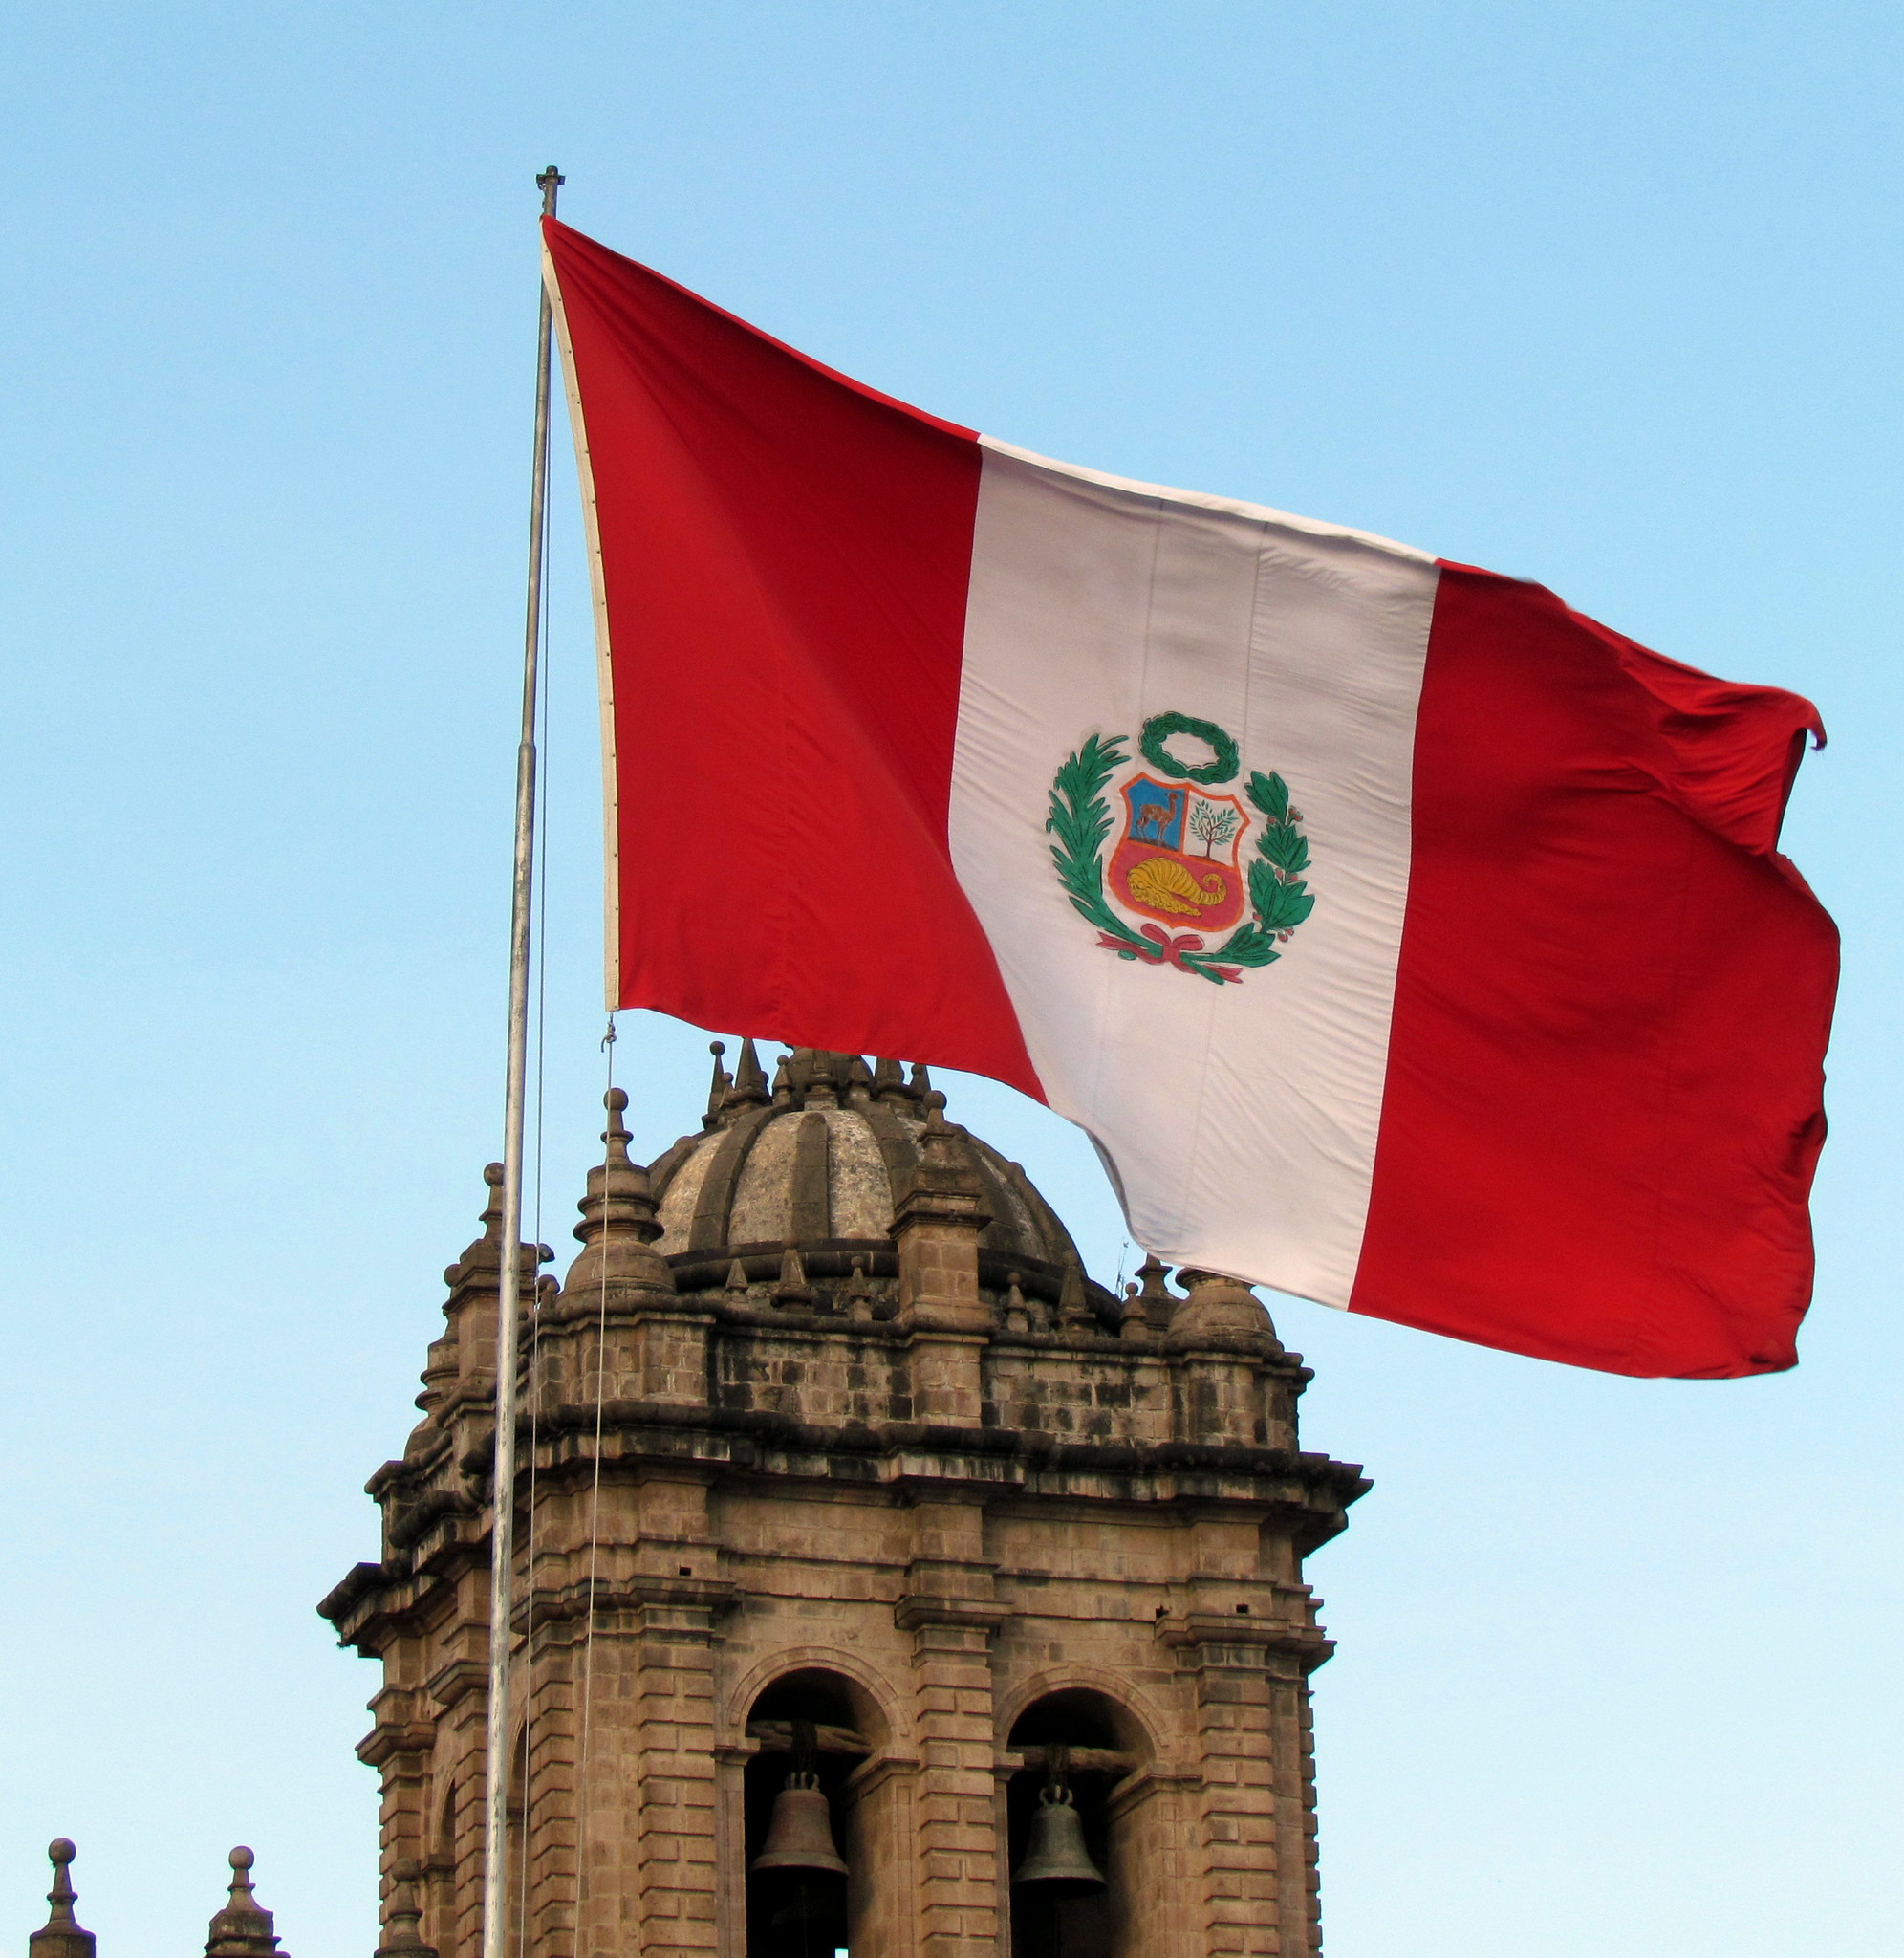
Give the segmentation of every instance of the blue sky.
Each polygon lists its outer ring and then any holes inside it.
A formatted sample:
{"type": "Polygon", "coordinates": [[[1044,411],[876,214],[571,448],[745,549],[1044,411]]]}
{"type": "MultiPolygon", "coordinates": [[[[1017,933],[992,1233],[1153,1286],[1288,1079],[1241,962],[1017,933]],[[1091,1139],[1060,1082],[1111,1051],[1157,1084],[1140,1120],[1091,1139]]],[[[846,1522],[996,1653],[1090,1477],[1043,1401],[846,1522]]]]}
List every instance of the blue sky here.
{"type": "MultiPolygon", "coordinates": [[[[829,361],[939,413],[1092,467],[1267,502],[1525,576],[1672,656],[1812,695],[1832,734],[1800,777],[1786,844],[1844,926],[1847,961],[1818,1201],[1820,1294],[1793,1375],[1720,1385],[1607,1381],[1277,1301],[1279,1328],[1315,1365],[1305,1441],[1368,1466],[1377,1487],[1311,1570],[1341,1651],[1317,1680],[1325,1923],[1331,1958],[1885,1954],[1897,1948],[1899,1505],[1897,865],[1900,20],[1878,4],[1192,4],[100,5],[79,0],[0,23],[8,271],[0,634],[4,653],[4,1347],[0,1923],[36,1925],[49,1836],[75,1836],[83,1917],[114,1958],[192,1949],[241,1839],[294,1958],[367,1951],[374,1942],[375,1782],[352,1758],[375,1668],[335,1650],[312,1605],[377,1539],[362,1479],[401,1444],[445,1264],[468,1238],[499,1131],[508,859],[533,330],[535,170],[561,163],[565,217],[829,361]]],[[[561,1245],[599,1122],[598,788],[586,591],[566,449],[555,478],[542,1236],[561,1245]]],[[[1082,1140],[1006,1090],[954,1081],[952,1112],[1026,1162],[1108,1278],[1125,1251],[1115,1212],[1082,1140]]],[[[628,1014],[618,1051],[648,1152],[694,1119],[707,1034],[628,1014]]]]}

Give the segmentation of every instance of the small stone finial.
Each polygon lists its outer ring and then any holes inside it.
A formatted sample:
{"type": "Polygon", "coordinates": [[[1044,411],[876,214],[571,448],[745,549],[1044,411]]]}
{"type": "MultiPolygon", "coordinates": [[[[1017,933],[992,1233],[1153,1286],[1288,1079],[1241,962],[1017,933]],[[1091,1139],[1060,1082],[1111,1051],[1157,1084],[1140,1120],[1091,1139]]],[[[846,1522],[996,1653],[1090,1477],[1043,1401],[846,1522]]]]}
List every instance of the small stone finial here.
{"type": "Polygon", "coordinates": [[[1122,1316],[1118,1330],[1124,1339],[1141,1340],[1147,1338],[1150,1330],[1148,1305],[1139,1283],[1134,1280],[1125,1287],[1122,1316]]]}
{"type": "Polygon", "coordinates": [[[703,1129],[711,1129],[719,1125],[722,1113],[733,1085],[733,1079],[723,1064],[726,1044],[717,1040],[710,1043],[709,1051],[714,1058],[707,1106],[703,1118],[703,1129]]]}
{"type": "Polygon", "coordinates": [[[775,1304],[785,1309],[799,1309],[813,1305],[815,1294],[808,1284],[803,1261],[797,1249],[790,1244],[783,1252],[780,1275],[771,1294],[775,1304]]]}
{"type": "Polygon", "coordinates": [[[50,1913],[46,1926],[31,1934],[29,1941],[30,1958],[92,1958],[96,1948],[95,1935],[78,1925],[73,1910],[77,1896],[70,1879],[70,1866],[77,1852],[71,1838],[59,1838],[50,1843],[47,1854],[54,1868],[54,1883],[48,1894],[50,1913]]]}
{"type": "Polygon", "coordinates": [[[1015,1270],[1008,1273],[1007,1290],[1003,1307],[1003,1327],[1007,1333],[1024,1334],[1030,1332],[1030,1316],[1022,1288],[1022,1274],[1015,1270]]]}
{"type": "Polygon", "coordinates": [[[1170,1324],[1178,1300],[1168,1288],[1169,1268],[1148,1253],[1137,1272],[1136,1280],[1127,1289],[1123,1322],[1120,1330],[1125,1338],[1138,1339],[1165,1330],[1170,1324]]]}
{"type": "Polygon", "coordinates": [[[250,1848],[241,1845],[230,1850],[228,1860],[233,1874],[226,1905],[211,1919],[206,1949],[206,1958],[278,1958],[278,1940],[274,1932],[273,1914],[258,1905],[249,1875],[255,1859],[250,1848]]]}
{"type": "Polygon", "coordinates": [[[423,1940],[421,1931],[422,1909],[416,1890],[422,1874],[422,1865],[410,1858],[398,1860],[391,1868],[392,1888],[385,1909],[385,1931],[374,1958],[437,1958],[436,1950],[423,1940]]]}
{"type": "Polygon", "coordinates": [[[1083,1267],[1074,1256],[1065,1263],[1057,1316],[1061,1327],[1066,1331],[1084,1332],[1095,1329],[1095,1317],[1090,1306],[1083,1267]]]}
{"type": "Polygon", "coordinates": [[[737,1256],[730,1260],[725,1282],[725,1291],[731,1294],[746,1294],[749,1283],[744,1262],[737,1256]]]}
{"type": "Polygon", "coordinates": [[[867,1276],[864,1257],[855,1254],[851,1261],[851,1274],[842,1295],[842,1307],[849,1316],[858,1320],[872,1319],[874,1312],[874,1289],[867,1276]]]}
{"type": "Polygon", "coordinates": [[[629,1102],[628,1093],[620,1087],[611,1087],[603,1096],[603,1105],[609,1112],[609,1126],[599,1137],[609,1147],[611,1161],[617,1164],[629,1164],[628,1145],[633,1139],[623,1118],[629,1102]]]}
{"type": "Polygon", "coordinates": [[[873,1076],[863,1056],[855,1054],[849,1057],[846,1078],[846,1105],[860,1108],[868,1106],[872,1098],[873,1076]]]}
{"type": "Polygon", "coordinates": [[[916,1063],[911,1067],[908,1084],[908,1092],[915,1100],[922,1101],[933,1092],[928,1066],[923,1063],[916,1063]]]}
{"type": "Polygon", "coordinates": [[[793,1104],[795,1094],[793,1077],[788,1055],[783,1055],[777,1062],[772,1083],[771,1098],[772,1104],[776,1106],[790,1106],[793,1104]]]}
{"type": "Polygon", "coordinates": [[[923,1098],[927,1110],[925,1133],[935,1137],[951,1135],[954,1131],[945,1120],[943,1112],[946,1104],[946,1098],[943,1092],[934,1089],[927,1092],[923,1098]]]}
{"type": "Polygon", "coordinates": [[[51,1908],[49,1923],[66,1925],[75,1924],[73,1906],[77,1897],[70,1877],[70,1865],[76,1856],[76,1846],[70,1838],[58,1838],[50,1842],[47,1854],[54,1868],[54,1886],[47,1896],[51,1908]]]}
{"type": "Polygon", "coordinates": [[[903,1070],[898,1058],[877,1057],[872,1076],[872,1093],[875,1099],[882,1101],[904,1100],[910,1099],[906,1086],[903,1070]]]}

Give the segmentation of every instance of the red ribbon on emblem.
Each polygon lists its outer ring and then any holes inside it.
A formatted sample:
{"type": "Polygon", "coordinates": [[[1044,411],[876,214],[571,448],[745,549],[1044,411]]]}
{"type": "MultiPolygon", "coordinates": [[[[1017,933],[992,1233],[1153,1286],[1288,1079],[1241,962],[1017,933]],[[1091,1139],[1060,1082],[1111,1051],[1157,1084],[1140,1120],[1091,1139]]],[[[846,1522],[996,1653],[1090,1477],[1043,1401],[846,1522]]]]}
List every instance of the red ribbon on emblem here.
{"type": "Polygon", "coordinates": [[[1203,936],[1193,933],[1172,935],[1155,923],[1146,923],[1140,928],[1141,935],[1152,942],[1152,949],[1100,931],[1099,946],[1154,965],[1168,964],[1179,969],[1201,975],[1207,972],[1227,983],[1240,981],[1240,968],[1219,966],[1194,967],[1186,963],[1184,953],[1201,953],[1206,946],[1203,936]]]}

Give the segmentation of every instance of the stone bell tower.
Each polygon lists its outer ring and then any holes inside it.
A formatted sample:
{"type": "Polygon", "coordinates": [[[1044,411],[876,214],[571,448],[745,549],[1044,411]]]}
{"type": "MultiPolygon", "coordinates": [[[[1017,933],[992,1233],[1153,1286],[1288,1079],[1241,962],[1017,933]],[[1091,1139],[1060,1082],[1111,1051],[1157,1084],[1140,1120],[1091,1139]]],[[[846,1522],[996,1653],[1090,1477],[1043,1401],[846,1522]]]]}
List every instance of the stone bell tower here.
{"type": "MultiPolygon", "coordinates": [[[[796,1049],[769,1082],[749,1041],[730,1077],[719,1059],[703,1122],[645,1170],[630,1163],[617,1091],[565,1282],[543,1278],[525,1316],[509,1912],[523,1958],[1198,1958],[1319,1951],[1307,1675],[1330,1655],[1302,1566],[1367,1487],[1356,1468],[1298,1450],[1295,1403],[1309,1376],[1243,1285],[1148,1263],[1123,1298],[1087,1278],[1069,1234],[1019,1168],[948,1120],[923,1069],[796,1049]]],[[[476,1958],[480,1921],[493,1336],[501,1256],[493,1189],[483,1234],[449,1270],[444,1334],[429,1349],[416,1431],[369,1484],[384,1518],[379,1561],[358,1565],[319,1608],[384,1674],[360,1756],[381,1773],[386,1947],[476,1958]]],[[[550,1253],[520,1247],[525,1274],[550,1253]]]]}

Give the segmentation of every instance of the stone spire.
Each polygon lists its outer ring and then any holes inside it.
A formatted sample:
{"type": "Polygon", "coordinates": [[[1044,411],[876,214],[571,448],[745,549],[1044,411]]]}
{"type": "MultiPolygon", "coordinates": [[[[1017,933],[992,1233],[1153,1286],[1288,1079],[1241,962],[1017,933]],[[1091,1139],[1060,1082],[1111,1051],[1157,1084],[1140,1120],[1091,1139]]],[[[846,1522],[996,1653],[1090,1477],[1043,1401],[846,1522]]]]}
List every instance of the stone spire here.
{"type": "Polygon", "coordinates": [[[54,1868],[54,1884],[47,1897],[51,1907],[47,1925],[29,1937],[30,1958],[94,1958],[96,1943],[94,1934],[78,1926],[73,1911],[76,1894],[70,1879],[69,1868],[77,1851],[71,1839],[60,1838],[50,1843],[47,1854],[54,1868]]]}
{"type": "Polygon", "coordinates": [[[492,1286],[500,1273],[502,1207],[500,1194],[505,1173],[501,1163],[487,1164],[483,1173],[487,1194],[484,1210],[480,1213],[481,1231],[457,1261],[445,1270],[444,1277],[453,1292],[466,1283],[479,1283],[487,1273],[492,1286]]]}
{"type": "Polygon", "coordinates": [[[673,1278],[665,1262],[651,1247],[662,1234],[646,1168],[632,1162],[628,1147],[631,1138],[622,1116],[629,1099],[624,1089],[613,1088],[603,1097],[611,1123],[600,1139],[607,1144],[605,1160],[588,1171],[586,1193],[578,1206],[582,1218],[573,1233],[585,1246],[568,1272],[565,1290],[572,1295],[607,1283],[614,1289],[673,1290],[673,1278]]]}
{"type": "Polygon", "coordinates": [[[710,1043],[709,1051],[713,1057],[713,1067],[707,1106],[703,1119],[703,1130],[718,1126],[734,1082],[722,1062],[725,1050],[725,1043],[718,1040],[710,1043]]]}
{"type": "MultiPolygon", "coordinates": [[[[487,1199],[481,1216],[482,1232],[443,1273],[449,1292],[443,1308],[447,1322],[444,1336],[431,1345],[422,1377],[423,1391],[416,1402],[427,1418],[411,1438],[416,1445],[431,1425],[453,1417],[446,1403],[486,1403],[493,1391],[496,1307],[498,1302],[503,1248],[500,1191],[504,1174],[502,1164],[491,1163],[483,1170],[487,1199]]],[[[537,1296],[536,1267],[554,1255],[547,1246],[521,1244],[518,1251],[524,1305],[537,1296]]]]}
{"type": "Polygon", "coordinates": [[[754,1039],[749,1037],[742,1041],[731,1088],[726,1099],[730,1106],[766,1105],[771,1099],[767,1076],[762,1066],[754,1039]]]}
{"type": "Polygon", "coordinates": [[[1081,1262],[1074,1257],[1065,1263],[1058,1310],[1058,1319],[1061,1330],[1072,1333],[1093,1332],[1097,1330],[1095,1318],[1089,1303],[1085,1276],[1081,1262]]]}
{"type": "MultiPolygon", "coordinates": [[[[499,1288],[503,1248],[501,1197],[504,1170],[500,1163],[489,1163],[483,1171],[487,1196],[481,1217],[482,1232],[465,1251],[459,1260],[445,1269],[443,1276],[451,1293],[443,1309],[453,1321],[462,1306],[482,1299],[492,1306],[499,1288]]],[[[524,1299],[534,1296],[537,1266],[554,1256],[548,1246],[520,1243],[518,1249],[524,1299]]]]}
{"type": "Polygon", "coordinates": [[[254,1860],[252,1850],[241,1844],[230,1851],[228,1860],[233,1873],[227,1904],[211,1920],[206,1948],[206,1958],[280,1958],[271,1913],[257,1904],[249,1875],[254,1860]]]}

